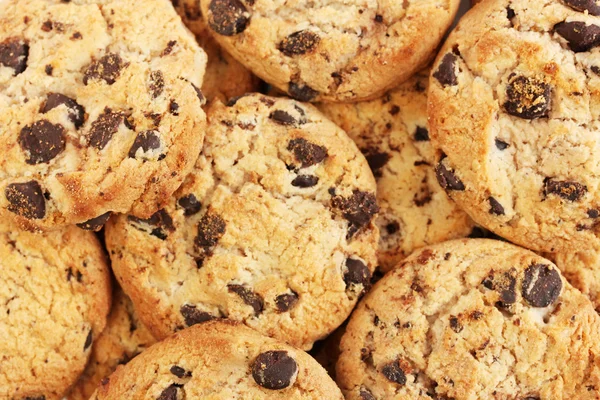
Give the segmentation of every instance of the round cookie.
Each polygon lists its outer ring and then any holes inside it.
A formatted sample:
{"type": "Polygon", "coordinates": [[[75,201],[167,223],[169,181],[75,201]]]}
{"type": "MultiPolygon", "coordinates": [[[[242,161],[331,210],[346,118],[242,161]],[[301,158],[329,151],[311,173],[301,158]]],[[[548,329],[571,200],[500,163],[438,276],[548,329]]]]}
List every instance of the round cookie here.
{"type": "Polygon", "coordinates": [[[437,182],[433,166],[435,159],[434,151],[430,143],[427,122],[427,93],[428,76],[425,70],[377,100],[350,104],[324,103],[318,106],[330,119],[341,127],[356,143],[366,157],[377,181],[377,200],[381,209],[376,223],[380,231],[378,258],[380,268],[386,272],[417,248],[469,235],[473,227],[473,222],[446,194],[437,182]]]}
{"type": "Polygon", "coordinates": [[[77,223],[88,229],[98,229],[112,212],[127,212],[146,218],[153,214],[180,185],[193,166],[202,143],[205,127],[205,116],[201,108],[204,98],[200,90],[207,57],[186,29],[168,1],[84,0],[69,2],[57,0],[8,0],[0,11],[0,149],[0,208],[9,210],[23,225],[49,228],[77,223]]]}
{"type": "Polygon", "coordinates": [[[439,182],[456,202],[478,223],[513,242],[538,251],[559,252],[597,248],[600,244],[598,225],[600,196],[596,188],[600,181],[600,139],[596,133],[600,126],[600,69],[597,60],[600,50],[594,31],[600,29],[600,15],[594,2],[566,1],[531,2],[520,0],[491,0],[483,2],[469,11],[449,37],[432,69],[428,104],[432,142],[438,150],[436,169],[439,182]]]}
{"type": "Polygon", "coordinates": [[[186,329],[153,346],[103,381],[91,400],[132,399],[177,399],[183,396],[188,399],[226,399],[240,398],[265,399],[343,399],[339,389],[319,364],[304,352],[262,335],[247,327],[228,321],[213,321],[186,329]]]}
{"type": "Polygon", "coordinates": [[[95,341],[88,364],[78,381],[67,396],[67,400],[88,400],[104,378],[108,377],[119,365],[125,364],[156,342],[154,338],[137,317],[130,299],[117,287],[114,294],[112,308],[105,329],[95,341]]]}
{"type": "Polygon", "coordinates": [[[379,236],[373,220],[378,210],[375,194],[376,183],[365,159],[348,136],[312,106],[293,101],[252,94],[225,105],[216,101],[207,111],[209,122],[204,148],[193,171],[166,207],[147,220],[123,215],[108,221],[106,239],[115,274],[134,303],[140,318],[157,338],[162,338],[179,329],[214,318],[228,318],[242,322],[262,333],[305,349],[332,331],[347,318],[360,296],[370,284],[369,280],[376,265],[376,247],[379,236]]]}
{"type": "Polygon", "coordinates": [[[0,343],[0,399],[34,399],[57,400],[61,398],[82,372],[91,353],[91,347],[104,328],[110,305],[110,277],[105,255],[93,233],[70,227],[47,234],[34,233],[20,230],[4,213],[0,213],[0,316],[0,330],[2,339],[0,343]]]}
{"type": "Polygon", "coordinates": [[[198,42],[207,55],[208,60],[201,90],[209,101],[218,96],[222,101],[258,90],[260,80],[220,47],[211,36],[208,28],[201,17],[200,0],[172,0],[173,5],[185,24],[196,37],[198,42]]]}
{"type": "Polygon", "coordinates": [[[341,343],[341,354],[337,367],[337,380],[348,399],[523,399],[551,400],[560,399],[597,399],[600,394],[600,346],[596,339],[600,331],[600,318],[587,298],[563,279],[557,267],[549,261],[531,252],[507,243],[483,239],[462,239],[431,246],[414,253],[378,282],[353,313],[341,343]]]}
{"type": "Polygon", "coordinates": [[[337,1],[315,1],[308,4],[304,1],[202,0],[201,6],[203,17],[215,38],[224,48],[261,78],[300,101],[320,101],[347,102],[379,97],[387,90],[397,86],[427,64],[434,55],[443,36],[451,24],[458,8],[459,0],[446,0],[403,2],[387,0],[375,2],[365,0],[337,1]]]}

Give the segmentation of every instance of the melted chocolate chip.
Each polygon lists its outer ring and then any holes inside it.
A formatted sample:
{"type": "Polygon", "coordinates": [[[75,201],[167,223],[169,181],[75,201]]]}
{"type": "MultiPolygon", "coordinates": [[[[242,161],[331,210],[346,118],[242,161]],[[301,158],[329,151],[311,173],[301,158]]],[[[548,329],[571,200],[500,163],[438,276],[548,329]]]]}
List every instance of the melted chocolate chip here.
{"type": "Polygon", "coordinates": [[[112,214],[112,212],[108,212],[106,213],[82,223],[77,224],[78,227],[86,230],[95,231],[99,231],[106,223],[112,214]]]}
{"type": "Polygon", "coordinates": [[[76,128],[79,129],[83,125],[85,118],[85,109],[74,100],[64,95],[57,93],[50,93],[46,101],[41,108],[40,112],[45,114],[51,110],[62,105],[66,106],[67,110],[68,110],[69,118],[76,128]]]}
{"type": "Polygon", "coordinates": [[[320,41],[320,37],[315,33],[307,30],[303,30],[291,34],[281,41],[278,47],[281,52],[287,56],[301,55],[313,51],[317,46],[320,41]]]}
{"type": "Polygon", "coordinates": [[[376,399],[372,393],[368,390],[364,388],[361,388],[360,391],[360,396],[362,400],[376,400],[376,399]]]}
{"type": "Polygon", "coordinates": [[[298,366],[295,360],[288,355],[287,351],[269,351],[259,354],[251,365],[252,375],[256,383],[262,387],[272,390],[279,390],[284,389],[292,385],[298,373],[298,366]]]}
{"type": "Polygon", "coordinates": [[[292,293],[288,293],[282,294],[276,297],[275,302],[278,312],[286,312],[295,307],[299,299],[298,294],[292,290],[292,293]]]}
{"type": "Polygon", "coordinates": [[[176,365],[174,365],[170,368],[170,372],[177,377],[181,379],[183,378],[187,378],[192,377],[192,373],[191,371],[187,371],[183,368],[176,365]]]}
{"type": "Polygon", "coordinates": [[[350,238],[361,229],[369,224],[375,215],[379,212],[379,208],[376,202],[376,198],[374,194],[356,190],[355,189],[351,197],[347,198],[340,196],[333,197],[331,201],[331,207],[340,211],[345,219],[349,222],[349,226],[347,238],[350,238]]]}
{"type": "Polygon", "coordinates": [[[161,143],[160,138],[158,132],[154,130],[148,131],[143,131],[139,133],[136,137],[132,146],[129,151],[128,156],[131,158],[136,158],[136,155],[140,149],[142,154],[147,152],[151,150],[155,150],[161,147],[161,143]]]}
{"type": "Polygon", "coordinates": [[[436,78],[443,87],[450,86],[455,86],[458,84],[457,77],[455,72],[457,57],[454,53],[446,53],[442,59],[436,72],[433,73],[433,77],[436,78]]]}
{"type": "Polygon", "coordinates": [[[198,228],[198,234],[195,239],[195,245],[199,247],[208,248],[216,245],[221,237],[225,234],[226,228],[226,223],[219,215],[208,213],[201,218],[198,228]]]}
{"type": "Polygon", "coordinates": [[[501,305],[504,307],[516,303],[516,270],[512,270],[501,274],[496,274],[492,271],[482,282],[483,286],[488,289],[496,291],[500,296],[501,305]]]}
{"type": "Polygon", "coordinates": [[[561,292],[562,286],[562,281],[560,275],[556,269],[552,268],[548,265],[540,264],[531,264],[525,271],[522,289],[522,296],[532,307],[543,308],[553,304],[558,298],[561,292]]]}
{"type": "Polygon", "coordinates": [[[572,21],[570,22],[562,22],[555,25],[554,30],[568,42],[569,48],[575,52],[586,52],[599,45],[600,45],[600,26],[589,24],[589,25],[584,22],[578,21],[572,21]]]}
{"type": "Polygon", "coordinates": [[[288,92],[292,98],[301,101],[307,102],[315,99],[320,93],[307,85],[294,82],[290,82],[288,88],[288,92]]]}
{"type": "Polygon", "coordinates": [[[163,208],[155,213],[148,219],[142,219],[132,216],[127,217],[129,220],[135,223],[140,223],[149,225],[153,228],[150,234],[164,241],[168,237],[167,232],[173,232],[175,228],[171,217],[163,208]]]}
{"type": "Polygon", "coordinates": [[[216,319],[216,317],[207,312],[202,311],[198,309],[195,305],[188,304],[184,304],[180,309],[180,313],[184,318],[185,322],[188,327],[216,319]]]}
{"type": "Polygon", "coordinates": [[[313,186],[317,185],[319,179],[317,176],[309,175],[298,175],[297,177],[292,180],[291,184],[296,187],[305,188],[313,187],[313,186]]]}
{"type": "Polygon", "coordinates": [[[260,295],[256,293],[244,286],[235,284],[228,284],[228,292],[236,294],[242,299],[244,303],[252,307],[254,310],[255,315],[261,314],[264,308],[264,300],[260,295]]]}
{"type": "Polygon", "coordinates": [[[170,104],[169,105],[169,111],[172,115],[177,116],[179,115],[179,110],[180,106],[179,105],[175,100],[171,100],[170,104]]]}
{"type": "Polygon", "coordinates": [[[500,139],[496,138],[495,140],[495,144],[498,149],[502,151],[509,147],[509,144],[500,139]]]}
{"type": "Polygon", "coordinates": [[[499,215],[504,215],[505,213],[504,208],[495,198],[490,196],[488,199],[490,206],[489,212],[490,214],[499,215]]]}
{"type": "Polygon", "coordinates": [[[371,170],[376,177],[381,177],[381,170],[387,163],[391,157],[388,153],[382,152],[367,152],[366,159],[371,170]]]}
{"type": "Polygon", "coordinates": [[[451,316],[449,320],[450,326],[451,329],[456,333],[460,333],[464,328],[457,317],[453,316],[451,316]]]}
{"type": "Polygon", "coordinates": [[[197,199],[194,194],[189,194],[182,197],[177,202],[178,206],[184,209],[184,215],[189,216],[197,214],[201,209],[202,205],[197,199]]]}
{"type": "Polygon", "coordinates": [[[153,100],[159,97],[163,93],[164,89],[165,82],[164,81],[164,77],[161,71],[151,71],[149,78],[150,82],[148,88],[150,94],[153,100]]]}
{"type": "Polygon", "coordinates": [[[362,286],[363,290],[362,292],[367,291],[370,287],[371,273],[367,266],[361,261],[356,259],[348,258],[345,263],[346,270],[344,271],[343,276],[344,281],[347,287],[354,285],[358,285],[362,286]]]}
{"type": "Polygon", "coordinates": [[[594,219],[599,217],[600,215],[600,211],[596,209],[589,209],[587,212],[588,217],[594,219]]]}
{"type": "Polygon", "coordinates": [[[436,166],[435,171],[438,182],[443,189],[447,190],[464,191],[465,187],[463,183],[457,176],[454,171],[447,168],[444,164],[442,158],[436,166]]]}
{"type": "Polygon", "coordinates": [[[587,186],[586,186],[574,181],[560,181],[549,178],[544,179],[543,195],[546,196],[552,194],[556,195],[562,198],[573,202],[581,199],[587,192],[587,186]]]}
{"type": "Polygon", "coordinates": [[[429,141],[430,139],[428,130],[424,127],[417,126],[414,136],[415,141],[429,141]]]}
{"type": "Polygon", "coordinates": [[[61,125],[52,123],[46,120],[40,120],[31,125],[24,127],[21,131],[19,137],[19,145],[26,154],[26,160],[27,164],[34,165],[42,163],[47,163],[64,151],[66,144],[66,134],[65,130],[61,125]]]}
{"type": "Polygon", "coordinates": [[[250,21],[250,17],[248,11],[243,3],[239,0],[212,0],[208,7],[209,12],[208,23],[211,29],[217,33],[224,36],[233,36],[243,32],[246,28],[250,21]]]}
{"type": "Polygon", "coordinates": [[[525,119],[534,119],[547,116],[550,108],[550,103],[551,89],[549,85],[540,80],[520,75],[513,75],[510,78],[506,90],[506,99],[504,106],[507,113],[514,116],[525,119]]]}
{"type": "Polygon", "coordinates": [[[177,400],[177,396],[179,387],[181,387],[181,385],[175,384],[171,384],[170,386],[163,390],[157,400],[177,400]]]}
{"type": "Polygon", "coordinates": [[[106,146],[118,130],[120,125],[125,122],[124,114],[120,112],[114,112],[107,107],[92,124],[88,137],[88,144],[96,149],[101,150],[106,146]]]}
{"type": "Polygon", "coordinates": [[[114,84],[121,74],[122,69],[126,67],[126,65],[119,55],[111,53],[104,56],[98,60],[93,62],[85,71],[83,81],[86,86],[90,80],[103,80],[109,85],[114,84]]]}
{"type": "Polygon", "coordinates": [[[290,126],[295,125],[299,122],[294,118],[294,117],[285,111],[281,110],[274,110],[269,116],[270,119],[282,125],[290,126]]]}
{"type": "Polygon", "coordinates": [[[46,207],[44,194],[40,184],[36,181],[29,181],[29,182],[9,184],[5,190],[5,195],[9,203],[8,210],[13,213],[28,219],[40,219],[44,218],[46,211],[46,207]]]}
{"type": "Polygon", "coordinates": [[[288,144],[287,149],[292,152],[297,160],[302,163],[302,169],[322,162],[328,155],[326,148],[310,142],[303,138],[291,139],[288,144]]]}
{"type": "Polygon", "coordinates": [[[90,330],[86,338],[86,340],[84,344],[84,351],[86,350],[92,345],[93,341],[93,334],[92,330],[90,330]]]}
{"type": "Polygon", "coordinates": [[[26,70],[29,53],[29,48],[28,44],[19,39],[12,38],[0,43],[0,65],[11,68],[15,71],[13,75],[19,75],[26,70]]]}
{"type": "Polygon", "coordinates": [[[401,368],[399,364],[398,359],[387,364],[382,367],[381,372],[390,382],[396,383],[400,385],[405,385],[407,380],[404,372],[401,368]]]}
{"type": "Polygon", "coordinates": [[[590,15],[599,16],[600,14],[600,6],[596,0],[562,0],[565,4],[578,11],[583,12],[587,11],[590,15]]]}

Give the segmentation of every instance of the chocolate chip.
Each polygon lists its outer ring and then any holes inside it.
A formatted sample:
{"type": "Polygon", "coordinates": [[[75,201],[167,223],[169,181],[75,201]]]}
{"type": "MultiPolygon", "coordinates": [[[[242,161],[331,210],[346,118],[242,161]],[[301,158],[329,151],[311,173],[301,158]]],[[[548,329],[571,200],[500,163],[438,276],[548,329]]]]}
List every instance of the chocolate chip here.
{"type": "Polygon", "coordinates": [[[170,386],[163,390],[159,397],[158,396],[157,400],[177,400],[178,390],[181,385],[175,384],[171,384],[170,386]]]}
{"type": "Polygon", "coordinates": [[[516,270],[512,270],[501,274],[496,274],[492,271],[482,282],[483,286],[489,289],[497,292],[500,296],[501,305],[505,307],[516,302],[516,270]]]}
{"type": "Polygon", "coordinates": [[[212,30],[221,35],[228,36],[233,36],[243,32],[246,28],[250,21],[250,16],[244,4],[239,0],[212,0],[208,7],[209,12],[208,23],[212,30]]]}
{"type": "Polygon", "coordinates": [[[226,228],[226,222],[218,215],[210,213],[206,213],[199,222],[198,230],[198,234],[195,239],[195,245],[199,247],[209,248],[217,244],[220,238],[225,234],[226,228]]]}
{"type": "Polygon", "coordinates": [[[340,196],[336,196],[332,198],[331,203],[332,207],[340,211],[345,219],[349,222],[349,226],[347,238],[351,237],[362,228],[369,224],[375,215],[379,212],[379,208],[376,202],[376,198],[374,194],[357,190],[354,190],[352,196],[348,198],[340,196]]]}
{"type": "Polygon", "coordinates": [[[507,113],[514,116],[525,119],[533,119],[547,116],[550,108],[550,103],[551,89],[549,85],[540,80],[520,75],[513,75],[510,78],[506,90],[506,99],[504,106],[507,113]]]}
{"type": "Polygon", "coordinates": [[[290,293],[282,294],[276,297],[275,302],[277,308],[279,312],[284,312],[288,311],[294,307],[297,303],[299,299],[298,294],[293,291],[290,293]]]}
{"type": "Polygon", "coordinates": [[[158,132],[153,130],[139,132],[132,146],[129,151],[128,156],[131,158],[136,158],[136,155],[141,148],[142,152],[143,153],[160,148],[161,144],[160,138],[158,132]]]}
{"type": "Polygon", "coordinates": [[[500,139],[496,138],[495,140],[495,144],[498,149],[501,150],[505,150],[508,146],[509,148],[509,144],[500,139]]]}
{"type": "Polygon", "coordinates": [[[451,316],[449,320],[451,329],[456,333],[460,333],[464,328],[462,324],[460,323],[458,318],[454,316],[451,316]]]}
{"type": "Polygon", "coordinates": [[[163,208],[155,213],[148,219],[143,219],[132,216],[127,217],[129,221],[140,224],[145,224],[149,225],[153,228],[150,234],[162,240],[166,239],[168,235],[165,231],[169,232],[173,232],[175,228],[171,217],[163,208]]]}
{"type": "Polygon", "coordinates": [[[288,88],[288,92],[292,98],[301,101],[307,102],[312,100],[316,98],[319,94],[319,92],[313,89],[309,86],[305,84],[302,84],[294,82],[290,82],[288,88]]]}
{"type": "Polygon", "coordinates": [[[170,368],[170,372],[177,377],[181,379],[183,378],[187,378],[192,377],[192,373],[191,371],[187,371],[183,368],[176,365],[174,365],[170,368]]]}
{"type": "Polygon", "coordinates": [[[257,384],[267,389],[274,390],[279,390],[284,389],[292,385],[298,373],[298,366],[295,360],[288,355],[287,351],[268,351],[258,355],[252,364],[251,368],[253,378],[257,384]]]}
{"type": "Polygon", "coordinates": [[[93,341],[93,334],[92,330],[90,330],[86,338],[84,345],[84,351],[86,350],[92,345],[93,341]]]}
{"type": "Polygon", "coordinates": [[[430,140],[428,131],[427,129],[423,127],[417,126],[414,136],[415,141],[428,141],[430,140]]]}
{"type": "Polygon", "coordinates": [[[85,222],[77,224],[78,227],[85,230],[95,231],[99,231],[106,223],[112,214],[112,212],[108,212],[96,217],[91,219],[85,222]]]}
{"type": "Polygon", "coordinates": [[[400,385],[405,385],[407,380],[404,372],[401,368],[398,360],[396,360],[386,364],[382,367],[381,372],[390,382],[396,383],[400,385]]]}
{"type": "Polygon", "coordinates": [[[77,129],[83,125],[85,117],[85,109],[73,99],[61,94],[57,93],[52,93],[48,95],[46,102],[41,106],[40,112],[45,114],[51,110],[62,105],[66,106],[71,121],[77,129]]]}
{"type": "Polygon", "coordinates": [[[169,105],[169,111],[172,115],[177,116],[179,115],[179,105],[175,100],[171,100],[171,101],[169,105]]]}
{"type": "Polygon", "coordinates": [[[49,64],[45,66],[45,72],[48,76],[52,76],[54,67],[51,65],[49,64]]]}
{"type": "Polygon", "coordinates": [[[113,136],[118,130],[120,125],[125,122],[124,114],[120,112],[113,112],[110,108],[105,108],[104,112],[93,122],[88,137],[88,144],[96,149],[101,150],[106,146],[113,136]]]}
{"type": "Polygon", "coordinates": [[[228,292],[237,294],[244,302],[244,303],[252,307],[254,310],[255,315],[261,314],[264,308],[264,300],[260,295],[256,293],[244,286],[235,284],[228,284],[228,292]]]}
{"type": "Polygon", "coordinates": [[[163,93],[164,89],[165,82],[164,81],[164,77],[161,71],[151,71],[149,78],[150,82],[148,88],[150,94],[153,100],[159,97],[163,93]]]}
{"type": "Polygon", "coordinates": [[[216,317],[207,312],[202,311],[197,309],[196,305],[184,304],[180,309],[180,313],[184,318],[185,322],[188,327],[216,319],[216,317]]]}
{"type": "Polygon", "coordinates": [[[554,303],[558,298],[561,292],[562,286],[562,282],[559,273],[548,265],[540,264],[531,264],[525,271],[522,289],[522,297],[532,306],[538,308],[544,308],[554,303]]]}
{"type": "Polygon", "coordinates": [[[375,396],[368,390],[364,388],[361,388],[360,391],[360,396],[362,400],[376,400],[375,396]]]}
{"type": "Polygon", "coordinates": [[[381,170],[387,163],[391,157],[388,153],[382,152],[367,152],[366,159],[371,170],[376,177],[381,177],[381,170]]]}
{"type": "Polygon", "coordinates": [[[379,14],[378,13],[375,17],[375,21],[379,23],[382,23],[383,21],[383,16],[379,14]]]}
{"type": "Polygon", "coordinates": [[[193,84],[191,84],[196,93],[197,96],[201,104],[204,104],[206,100],[206,98],[203,94],[201,90],[197,86],[192,83],[193,84]]]}
{"type": "Polygon", "coordinates": [[[1,43],[0,44],[0,64],[6,67],[11,68],[15,71],[14,73],[15,77],[26,70],[29,53],[29,48],[28,44],[19,39],[12,38],[14,39],[8,39],[1,43]]]}
{"type": "Polygon", "coordinates": [[[122,69],[126,67],[126,65],[118,54],[110,53],[95,61],[85,70],[83,81],[84,85],[88,85],[90,80],[104,80],[109,85],[114,84],[121,74],[122,69]]]}
{"type": "Polygon", "coordinates": [[[23,398],[23,400],[46,400],[46,399],[45,395],[40,395],[42,396],[37,396],[33,397],[29,396],[23,398]]]}
{"type": "Polygon", "coordinates": [[[322,162],[328,155],[326,148],[310,142],[303,138],[291,139],[286,149],[294,153],[295,158],[302,163],[302,169],[322,162]]]}
{"type": "Polygon", "coordinates": [[[444,158],[442,158],[436,166],[435,171],[438,182],[443,189],[447,190],[464,191],[465,187],[463,183],[457,176],[454,171],[449,169],[445,166],[443,162],[444,158]]]}
{"type": "Polygon", "coordinates": [[[24,127],[21,131],[19,137],[19,145],[26,154],[26,163],[32,165],[49,162],[65,150],[66,142],[66,134],[65,130],[61,125],[52,123],[46,120],[40,120],[31,125],[24,127]]]}
{"type": "Polygon", "coordinates": [[[587,24],[584,22],[578,21],[566,22],[567,21],[556,24],[553,29],[567,41],[570,49],[575,52],[586,52],[599,45],[600,45],[600,26],[592,24],[587,24]]]}
{"type": "Polygon", "coordinates": [[[391,235],[396,233],[399,232],[400,228],[400,226],[398,222],[396,221],[394,221],[387,224],[386,223],[385,229],[388,235],[391,235]]]}
{"type": "Polygon", "coordinates": [[[488,199],[490,206],[489,212],[490,214],[499,215],[504,215],[505,213],[504,208],[495,198],[490,196],[488,199]]]}
{"type": "Polygon", "coordinates": [[[286,112],[282,110],[274,110],[269,116],[270,119],[282,125],[288,125],[286,126],[295,125],[299,122],[293,117],[293,116],[286,112]]]}
{"type": "Polygon", "coordinates": [[[443,87],[450,86],[455,86],[458,84],[457,77],[455,72],[455,68],[457,57],[454,53],[448,53],[444,55],[436,72],[433,73],[433,77],[437,79],[443,87]]]}
{"type": "Polygon", "coordinates": [[[52,21],[48,20],[44,22],[43,23],[41,29],[41,30],[45,32],[49,32],[53,29],[53,25],[52,21]]]}
{"type": "Polygon", "coordinates": [[[549,178],[545,178],[544,183],[543,192],[544,196],[551,194],[556,195],[572,202],[580,200],[587,192],[587,186],[586,186],[574,181],[560,181],[549,178]]]}
{"type": "Polygon", "coordinates": [[[357,259],[347,258],[345,264],[346,269],[343,274],[343,279],[347,287],[354,285],[362,285],[363,289],[363,292],[368,290],[370,287],[371,273],[367,266],[361,261],[357,259]]]}
{"type": "Polygon", "coordinates": [[[307,30],[303,30],[291,34],[281,41],[278,48],[281,52],[287,56],[301,55],[313,51],[320,41],[320,37],[315,33],[307,30]]]}
{"type": "Polygon", "coordinates": [[[190,216],[196,214],[201,210],[202,205],[197,199],[194,194],[189,194],[180,198],[177,203],[180,208],[184,209],[184,216],[190,216]]]}
{"type": "Polygon", "coordinates": [[[173,50],[177,43],[177,41],[173,40],[172,40],[168,42],[167,45],[161,54],[161,57],[164,57],[172,53],[173,50]]]}
{"type": "Polygon", "coordinates": [[[600,6],[596,0],[562,0],[565,4],[578,11],[583,12],[587,11],[590,15],[599,16],[600,14],[600,6]]]}
{"type": "Polygon", "coordinates": [[[5,190],[5,195],[9,203],[8,208],[9,211],[28,219],[41,219],[45,217],[46,209],[45,198],[40,184],[36,181],[29,181],[29,182],[9,184],[5,190]]]}
{"type": "Polygon", "coordinates": [[[588,217],[594,219],[599,217],[600,215],[600,211],[596,209],[589,209],[587,212],[588,217]]]}
{"type": "Polygon", "coordinates": [[[510,6],[506,8],[507,14],[507,18],[508,20],[512,20],[516,15],[514,10],[510,7],[510,6]]]}
{"type": "Polygon", "coordinates": [[[303,188],[313,187],[313,186],[317,185],[319,179],[317,176],[309,175],[299,175],[295,178],[294,178],[292,182],[291,181],[292,186],[303,188]]]}

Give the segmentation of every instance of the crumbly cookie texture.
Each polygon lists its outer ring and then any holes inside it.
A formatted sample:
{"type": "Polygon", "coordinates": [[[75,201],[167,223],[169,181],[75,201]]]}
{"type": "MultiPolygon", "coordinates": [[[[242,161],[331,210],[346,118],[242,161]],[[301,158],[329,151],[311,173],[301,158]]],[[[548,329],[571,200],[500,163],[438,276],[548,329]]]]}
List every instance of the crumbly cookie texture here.
{"type": "Polygon", "coordinates": [[[203,17],[215,38],[224,48],[261,78],[301,101],[355,101],[377,97],[407,79],[431,60],[445,32],[453,21],[459,4],[459,0],[408,1],[334,0],[305,1],[201,0],[203,17]]]}
{"type": "Polygon", "coordinates": [[[378,209],[375,195],[376,183],[365,159],[347,135],[312,106],[287,99],[278,99],[253,93],[227,105],[217,102],[208,109],[209,125],[205,146],[193,171],[167,206],[146,220],[124,215],[111,220],[107,226],[106,239],[116,276],[134,303],[141,319],[157,338],[163,338],[174,331],[215,318],[228,318],[242,322],[265,334],[305,349],[331,332],[347,318],[362,293],[369,287],[371,275],[376,265],[376,248],[379,235],[374,222],[378,209]]]}
{"type": "Polygon", "coordinates": [[[600,181],[600,139],[596,133],[600,126],[600,66],[597,33],[600,28],[600,12],[595,2],[574,0],[539,2],[494,0],[483,2],[468,12],[448,39],[432,69],[428,108],[432,141],[438,150],[436,168],[438,180],[451,196],[478,223],[513,242],[535,250],[551,252],[565,252],[600,247],[598,223],[600,198],[596,189],[600,181]]]}
{"type": "Polygon", "coordinates": [[[186,29],[168,1],[82,0],[68,2],[56,0],[8,0],[0,11],[0,149],[0,208],[8,210],[24,225],[49,228],[78,223],[88,229],[98,229],[112,212],[127,212],[146,218],[153,214],[180,185],[193,166],[201,147],[205,128],[205,116],[201,108],[204,98],[200,90],[207,57],[186,29]]]}
{"type": "Polygon", "coordinates": [[[337,367],[337,380],[348,399],[454,399],[458,400],[493,399],[537,399],[541,400],[598,399],[600,395],[600,346],[596,339],[600,331],[600,318],[587,298],[566,281],[552,262],[531,252],[507,243],[483,239],[461,239],[432,246],[416,251],[378,282],[354,312],[341,343],[341,354],[337,367]]]}
{"type": "Polygon", "coordinates": [[[103,380],[109,376],[120,365],[125,364],[156,342],[154,338],[137,317],[130,299],[126,296],[120,288],[116,288],[111,311],[107,321],[106,327],[94,343],[88,364],[85,370],[74,387],[66,397],[67,400],[88,400],[103,380]]]}
{"type": "Polygon", "coordinates": [[[435,161],[434,151],[430,143],[427,121],[427,96],[428,72],[423,71],[379,99],[352,104],[323,103],[318,106],[329,118],[347,132],[356,143],[366,157],[377,181],[377,200],[381,209],[376,222],[380,230],[380,236],[378,256],[379,266],[385,273],[417,248],[469,235],[473,227],[473,221],[447,195],[439,186],[432,166],[435,161]]]}
{"type": "Polygon", "coordinates": [[[259,79],[218,45],[212,37],[206,24],[202,19],[199,0],[172,0],[173,5],[185,24],[195,36],[202,49],[206,52],[208,59],[202,87],[202,92],[209,101],[217,97],[223,101],[257,90],[259,86],[259,79]]]}
{"type": "Polygon", "coordinates": [[[4,213],[0,213],[0,316],[0,330],[1,334],[0,347],[0,399],[34,399],[59,400],[82,372],[91,353],[92,346],[104,328],[110,305],[110,277],[106,257],[93,233],[83,232],[74,226],[46,234],[34,233],[20,230],[4,213]]]}
{"type": "Polygon", "coordinates": [[[342,394],[323,368],[307,354],[302,351],[260,334],[246,326],[229,321],[213,321],[186,329],[151,347],[123,367],[119,367],[116,372],[103,382],[90,400],[151,399],[163,400],[188,399],[304,399],[343,400],[342,394]]]}
{"type": "Polygon", "coordinates": [[[553,260],[567,280],[575,287],[590,298],[596,310],[600,313],[600,253],[596,251],[588,251],[586,252],[570,253],[550,254],[546,256],[550,259],[553,260]]]}

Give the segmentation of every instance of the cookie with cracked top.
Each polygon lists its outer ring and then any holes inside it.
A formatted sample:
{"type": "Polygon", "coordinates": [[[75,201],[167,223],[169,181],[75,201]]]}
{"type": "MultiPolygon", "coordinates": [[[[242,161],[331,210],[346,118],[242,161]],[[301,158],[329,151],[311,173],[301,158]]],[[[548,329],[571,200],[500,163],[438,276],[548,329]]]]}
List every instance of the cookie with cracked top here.
{"type": "Polygon", "coordinates": [[[532,2],[512,0],[483,1],[467,13],[449,37],[432,69],[428,105],[432,143],[437,148],[436,171],[440,185],[478,224],[511,241],[536,251],[563,252],[600,248],[600,230],[588,211],[597,209],[600,198],[595,188],[600,180],[600,155],[596,149],[600,143],[596,132],[600,124],[600,66],[596,59],[600,51],[600,18],[593,11],[598,7],[594,1],[566,1],[532,2]]]}
{"type": "Polygon", "coordinates": [[[90,400],[145,399],[170,400],[185,398],[192,399],[230,399],[234,398],[271,399],[304,399],[343,400],[342,394],[323,368],[306,353],[276,340],[263,336],[246,326],[229,321],[214,321],[186,329],[151,347],[102,382],[90,400]]]}
{"type": "Polygon", "coordinates": [[[202,0],[201,5],[202,15],[213,36],[225,49],[262,79],[300,101],[348,102],[376,98],[407,79],[427,64],[432,59],[443,36],[455,17],[459,4],[458,0],[438,0],[431,2],[399,2],[395,1],[373,2],[362,0],[343,1],[337,0],[319,0],[307,6],[306,2],[297,0],[284,2],[241,0],[202,0]]]}
{"type": "Polygon", "coordinates": [[[377,283],[354,311],[340,345],[341,353],[337,366],[337,382],[348,399],[509,399],[597,399],[600,394],[600,346],[596,338],[600,332],[600,318],[587,298],[564,279],[556,265],[539,255],[511,244],[487,239],[460,239],[431,246],[415,251],[377,283]]]}
{"type": "Polygon", "coordinates": [[[8,0],[0,10],[0,149],[0,209],[7,210],[22,226],[49,229],[76,224],[85,229],[99,230],[111,212],[130,213],[144,219],[156,212],[181,183],[193,166],[201,147],[205,128],[205,115],[201,108],[204,98],[200,90],[206,65],[206,57],[167,0],[144,3],[121,0],[85,0],[69,2],[54,0],[8,0]]]}
{"type": "Polygon", "coordinates": [[[417,248],[451,239],[469,236],[474,222],[447,195],[437,182],[434,167],[435,155],[429,139],[427,119],[427,96],[428,76],[427,71],[423,71],[377,100],[348,104],[323,103],[318,106],[329,118],[347,132],[356,143],[366,157],[378,183],[377,200],[381,209],[376,223],[380,231],[378,255],[379,268],[386,272],[417,248]]]}
{"type": "Polygon", "coordinates": [[[83,371],[92,352],[92,347],[98,339],[105,326],[111,300],[109,267],[104,252],[94,234],[72,226],[49,233],[35,233],[22,230],[2,211],[0,215],[0,316],[0,331],[2,335],[0,342],[0,361],[2,372],[0,376],[0,399],[31,399],[60,400],[83,371]]]}
{"type": "Polygon", "coordinates": [[[241,321],[263,333],[302,348],[310,348],[313,342],[326,336],[345,320],[361,295],[369,288],[371,275],[376,265],[376,247],[379,235],[374,221],[378,211],[375,194],[376,184],[366,160],[348,136],[313,106],[288,99],[278,99],[252,93],[226,105],[218,101],[208,108],[209,124],[205,145],[194,170],[163,210],[146,220],[123,215],[109,221],[106,232],[107,244],[116,276],[136,306],[140,318],[158,338],[164,338],[172,332],[213,319],[224,318],[241,321]]]}

